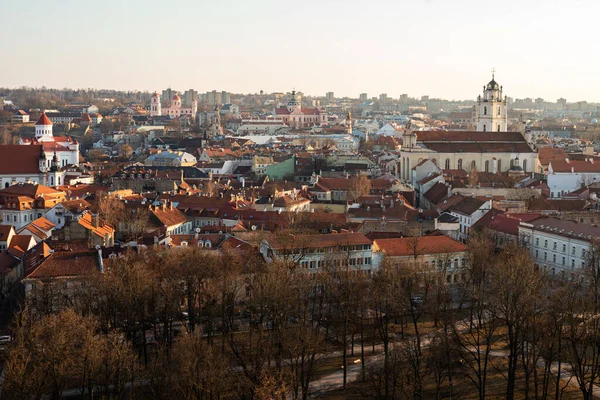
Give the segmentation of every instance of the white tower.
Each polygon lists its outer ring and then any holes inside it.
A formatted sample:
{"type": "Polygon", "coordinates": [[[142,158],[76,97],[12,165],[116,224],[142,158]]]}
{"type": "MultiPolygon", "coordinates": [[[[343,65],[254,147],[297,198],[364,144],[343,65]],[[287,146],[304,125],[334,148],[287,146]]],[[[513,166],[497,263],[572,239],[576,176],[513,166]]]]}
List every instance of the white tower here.
{"type": "Polygon", "coordinates": [[[44,111],[37,122],[35,126],[35,138],[39,141],[53,141],[52,123],[46,115],[44,111]]]}
{"type": "Polygon", "coordinates": [[[503,88],[494,79],[494,71],[492,71],[492,79],[487,85],[483,87],[483,96],[478,96],[476,108],[476,119],[477,131],[492,132],[506,132],[508,128],[508,103],[506,95],[503,99],[503,88]]]}
{"type": "Polygon", "coordinates": [[[150,116],[161,116],[161,106],[160,97],[158,93],[154,92],[151,99],[150,116]]]}

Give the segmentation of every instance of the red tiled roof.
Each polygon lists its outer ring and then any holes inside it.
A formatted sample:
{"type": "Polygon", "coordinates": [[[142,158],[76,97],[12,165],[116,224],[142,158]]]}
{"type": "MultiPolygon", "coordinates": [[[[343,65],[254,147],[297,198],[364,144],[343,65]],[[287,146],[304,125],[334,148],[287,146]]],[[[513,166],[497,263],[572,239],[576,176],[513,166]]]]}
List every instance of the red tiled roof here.
{"type": "Polygon", "coordinates": [[[417,252],[421,255],[444,254],[448,253],[463,252],[467,250],[465,245],[446,236],[425,236],[417,238],[404,238],[376,239],[374,242],[374,250],[383,252],[388,256],[396,257],[413,256],[417,252]],[[416,252],[415,248],[416,243],[416,252]]]}
{"type": "Polygon", "coordinates": [[[89,275],[99,273],[98,256],[97,252],[93,250],[91,251],[63,252],[57,252],[53,253],[32,272],[28,275],[26,279],[45,279],[63,277],[73,277],[89,275]]]}
{"type": "Polygon", "coordinates": [[[2,145],[0,148],[0,174],[40,174],[39,161],[42,150],[42,145],[2,145]]]}
{"type": "Polygon", "coordinates": [[[43,112],[36,123],[36,125],[42,125],[46,126],[48,125],[52,125],[52,123],[48,117],[47,116],[45,112],[43,112]]]}

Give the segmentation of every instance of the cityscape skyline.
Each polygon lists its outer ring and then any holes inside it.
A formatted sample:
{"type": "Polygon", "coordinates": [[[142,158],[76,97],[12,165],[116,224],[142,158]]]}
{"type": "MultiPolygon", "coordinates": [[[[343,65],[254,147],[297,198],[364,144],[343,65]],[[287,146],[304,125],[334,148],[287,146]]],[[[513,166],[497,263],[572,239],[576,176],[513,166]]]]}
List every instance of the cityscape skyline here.
{"type": "Polygon", "coordinates": [[[26,10],[15,3],[5,5],[0,21],[5,28],[19,38],[19,47],[12,41],[3,41],[0,51],[8,56],[0,68],[0,86],[12,87],[107,88],[154,91],[164,87],[194,88],[202,92],[218,89],[236,93],[285,92],[295,88],[311,95],[322,95],[332,90],[338,97],[385,93],[394,99],[405,93],[412,97],[427,95],[433,98],[474,100],[490,77],[492,68],[497,69],[496,77],[508,96],[515,98],[540,97],[550,102],[562,97],[572,101],[600,102],[600,82],[595,77],[594,66],[598,60],[581,39],[594,34],[594,17],[600,10],[600,3],[580,1],[565,9],[558,0],[544,2],[544,8],[512,0],[504,1],[503,7],[466,0],[443,3],[432,0],[413,3],[378,0],[360,13],[354,13],[356,1],[308,1],[305,8],[292,10],[298,26],[290,28],[289,5],[269,0],[249,3],[235,2],[224,5],[205,2],[180,1],[177,8],[165,3],[133,1],[127,3],[107,2],[102,7],[71,1],[51,4],[36,0],[26,10]],[[576,57],[584,57],[586,62],[573,67],[576,57]]]}

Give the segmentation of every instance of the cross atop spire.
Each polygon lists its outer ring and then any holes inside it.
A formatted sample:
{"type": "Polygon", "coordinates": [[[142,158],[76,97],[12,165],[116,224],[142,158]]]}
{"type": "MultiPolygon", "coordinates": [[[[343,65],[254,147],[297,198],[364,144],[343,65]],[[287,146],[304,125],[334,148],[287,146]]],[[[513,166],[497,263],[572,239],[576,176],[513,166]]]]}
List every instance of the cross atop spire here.
{"type": "Polygon", "coordinates": [[[495,78],[495,71],[496,71],[494,67],[492,70],[492,80],[496,79],[495,78]]]}

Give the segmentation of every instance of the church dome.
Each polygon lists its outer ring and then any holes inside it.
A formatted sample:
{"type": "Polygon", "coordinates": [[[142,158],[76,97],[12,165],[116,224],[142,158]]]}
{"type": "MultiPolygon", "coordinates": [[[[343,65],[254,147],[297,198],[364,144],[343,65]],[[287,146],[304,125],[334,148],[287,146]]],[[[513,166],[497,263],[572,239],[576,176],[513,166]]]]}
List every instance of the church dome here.
{"type": "Polygon", "coordinates": [[[177,93],[173,96],[172,101],[180,101],[181,99],[180,97],[177,93]]]}
{"type": "Polygon", "coordinates": [[[500,88],[499,84],[496,82],[494,78],[487,84],[487,90],[499,90],[500,88]]]}
{"type": "Polygon", "coordinates": [[[152,96],[153,97],[159,97],[159,94],[155,91],[152,96]]]}

